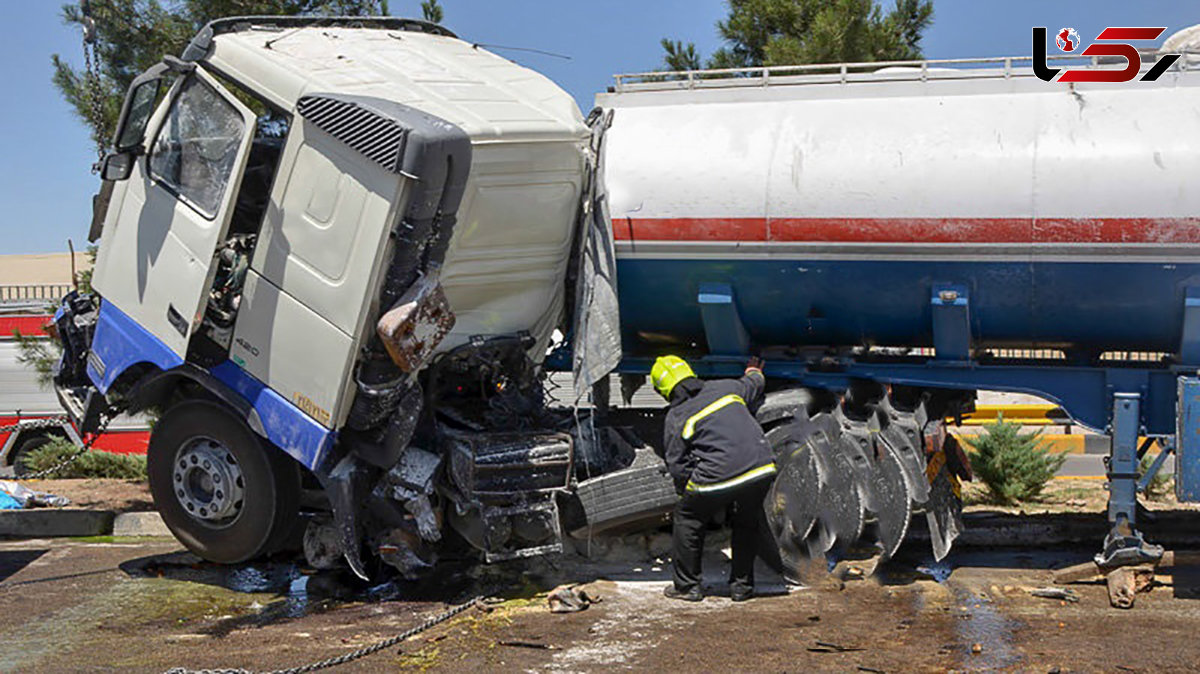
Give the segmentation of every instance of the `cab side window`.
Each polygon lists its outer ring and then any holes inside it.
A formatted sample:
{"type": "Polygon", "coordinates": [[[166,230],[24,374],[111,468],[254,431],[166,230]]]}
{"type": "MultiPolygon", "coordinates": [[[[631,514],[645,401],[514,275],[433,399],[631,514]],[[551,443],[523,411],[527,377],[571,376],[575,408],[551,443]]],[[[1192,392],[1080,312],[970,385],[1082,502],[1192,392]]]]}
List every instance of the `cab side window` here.
{"type": "Polygon", "coordinates": [[[149,164],[150,175],[207,218],[215,217],[231,178],[245,131],[245,121],[239,112],[208,85],[194,77],[184,82],[150,151],[149,164]]]}

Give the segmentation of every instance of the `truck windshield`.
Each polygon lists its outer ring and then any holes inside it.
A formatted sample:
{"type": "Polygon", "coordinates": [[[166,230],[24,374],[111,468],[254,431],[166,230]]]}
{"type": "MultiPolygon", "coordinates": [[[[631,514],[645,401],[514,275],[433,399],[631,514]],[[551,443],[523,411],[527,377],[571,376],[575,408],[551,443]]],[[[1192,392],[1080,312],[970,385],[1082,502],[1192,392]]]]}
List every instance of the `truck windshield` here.
{"type": "Polygon", "coordinates": [[[152,148],[149,161],[150,175],[162,183],[206,217],[215,217],[232,174],[244,133],[244,120],[237,110],[208,85],[193,76],[184,83],[152,148]]]}

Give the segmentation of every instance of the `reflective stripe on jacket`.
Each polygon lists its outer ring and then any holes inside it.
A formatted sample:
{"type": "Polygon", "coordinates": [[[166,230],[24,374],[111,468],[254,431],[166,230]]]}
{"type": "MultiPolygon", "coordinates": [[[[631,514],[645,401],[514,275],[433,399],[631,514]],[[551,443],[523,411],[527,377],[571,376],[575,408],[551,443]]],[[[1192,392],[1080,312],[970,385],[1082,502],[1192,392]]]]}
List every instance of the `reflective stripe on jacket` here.
{"type": "Polygon", "coordinates": [[[702,493],[720,491],[733,488],[775,474],[777,469],[773,462],[750,470],[729,480],[711,484],[698,484],[693,481],[689,480],[686,486],[686,491],[702,493]]]}

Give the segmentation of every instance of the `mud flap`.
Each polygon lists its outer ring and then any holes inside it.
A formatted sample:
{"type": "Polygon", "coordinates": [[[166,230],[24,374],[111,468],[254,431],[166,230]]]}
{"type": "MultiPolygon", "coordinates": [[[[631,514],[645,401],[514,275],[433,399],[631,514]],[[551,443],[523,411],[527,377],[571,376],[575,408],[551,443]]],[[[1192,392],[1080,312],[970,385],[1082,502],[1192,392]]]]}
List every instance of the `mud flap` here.
{"type": "Polygon", "coordinates": [[[935,560],[940,561],[949,553],[954,541],[963,530],[961,491],[961,481],[952,469],[955,463],[961,463],[961,449],[955,439],[940,427],[930,436],[937,449],[929,458],[926,474],[930,485],[930,495],[926,510],[926,514],[935,560]]]}

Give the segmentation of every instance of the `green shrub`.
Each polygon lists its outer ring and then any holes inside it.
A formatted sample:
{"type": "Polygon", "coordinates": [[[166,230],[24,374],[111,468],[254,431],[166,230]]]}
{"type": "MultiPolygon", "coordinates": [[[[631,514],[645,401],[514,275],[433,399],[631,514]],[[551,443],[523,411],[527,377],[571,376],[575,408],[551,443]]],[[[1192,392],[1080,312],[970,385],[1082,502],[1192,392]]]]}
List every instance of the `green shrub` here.
{"type": "Polygon", "coordinates": [[[1065,462],[1066,455],[1053,453],[1038,447],[1039,431],[1020,433],[1021,424],[1005,422],[1001,413],[996,423],[985,425],[985,433],[972,437],[962,437],[972,448],[971,463],[975,473],[985,485],[993,502],[1004,505],[1035,499],[1065,462]]]}
{"type": "MultiPolygon", "coordinates": [[[[147,466],[145,457],[136,455],[122,455],[101,451],[89,451],[58,471],[45,477],[49,479],[64,478],[111,478],[141,480],[147,480],[147,466]]],[[[20,459],[28,470],[33,471],[45,470],[59,463],[76,452],[78,447],[66,439],[56,438],[49,443],[32,451],[20,459]]]]}

